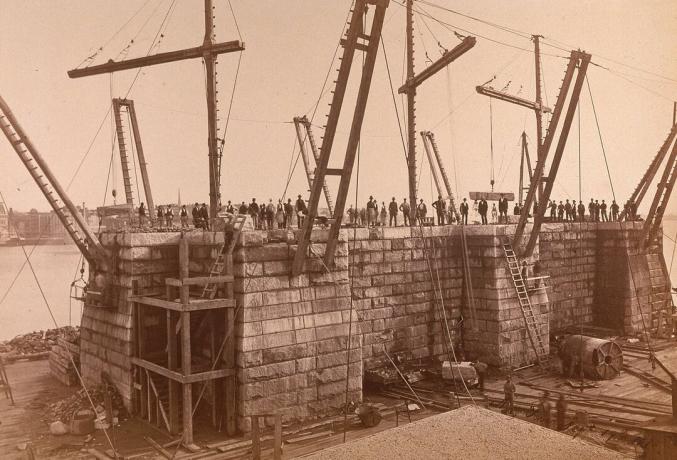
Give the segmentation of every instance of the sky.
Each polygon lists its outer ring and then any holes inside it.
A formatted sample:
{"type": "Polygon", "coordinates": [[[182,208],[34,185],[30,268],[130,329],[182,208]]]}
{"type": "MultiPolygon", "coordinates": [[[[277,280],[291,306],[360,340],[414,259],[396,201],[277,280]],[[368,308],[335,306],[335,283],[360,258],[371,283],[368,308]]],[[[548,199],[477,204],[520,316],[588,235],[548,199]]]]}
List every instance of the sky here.
{"type": "MultiPolygon", "coordinates": [[[[534,56],[529,34],[543,34],[543,83],[547,105],[554,106],[570,49],[579,48],[592,54],[592,62],[580,101],[580,122],[574,121],[553,193],[555,199],[627,199],[667,135],[672,121],[673,100],[677,100],[677,11],[672,0],[547,1],[543,0],[416,0],[415,61],[417,73],[460,41],[453,32],[477,37],[477,46],[418,88],[416,130],[433,130],[456,195],[489,190],[493,171],[496,192],[518,192],[521,131],[527,132],[531,152],[535,152],[535,117],[525,109],[477,95],[475,87],[495,77],[491,85],[529,99],[535,98],[534,56]]],[[[109,111],[111,96],[134,99],[156,204],[176,202],[180,191],[182,202],[208,202],[206,101],[202,61],[195,60],[72,80],[65,73],[96,53],[85,65],[196,46],[202,43],[204,11],[200,0],[71,0],[67,1],[3,0],[0,10],[0,95],[5,99],[74,202],[85,202],[89,208],[112,203],[111,189],[117,189],[119,203],[125,197],[109,111]]],[[[233,93],[239,54],[221,55],[218,66],[220,129],[222,137],[227,119],[222,178],[222,201],[257,201],[309,194],[292,122],[293,116],[315,113],[313,130],[319,143],[338,61],[331,62],[351,4],[350,0],[214,0],[217,41],[241,39],[246,43],[233,93]],[[330,79],[321,97],[325,75],[330,79]]],[[[386,54],[380,48],[364,120],[359,157],[351,183],[349,203],[364,203],[371,194],[380,202],[408,196],[406,164],[398,123],[404,114],[401,96],[396,94],[397,115],[384,59],[386,55],[395,92],[403,80],[405,16],[400,0],[390,0],[383,33],[386,54]]],[[[47,203],[6,140],[0,138],[0,189],[10,207],[48,209],[47,203]]],[[[330,167],[342,164],[361,59],[358,52],[336,139],[330,167]]],[[[419,195],[427,201],[435,194],[421,140],[418,135],[419,195]]],[[[668,212],[677,212],[674,198],[668,212]]]]}

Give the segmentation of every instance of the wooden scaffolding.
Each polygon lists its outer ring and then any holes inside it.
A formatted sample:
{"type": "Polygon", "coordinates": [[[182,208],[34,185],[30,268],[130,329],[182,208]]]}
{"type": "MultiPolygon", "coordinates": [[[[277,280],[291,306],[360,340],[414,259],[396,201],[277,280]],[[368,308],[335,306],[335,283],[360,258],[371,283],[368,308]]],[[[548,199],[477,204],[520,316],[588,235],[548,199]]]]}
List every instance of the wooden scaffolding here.
{"type": "Polygon", "coordinates": [[[138,415],[148,421],[166,429],[172,434],[182,433],[182,443],[189,447],[193,445],[193,420],[198,408],[202,407],[201,415],[205,414],[205,409],[208,405],[212,426],[232,436],[236,431],[236,382],[234,332],[236,303],[233,292],[232,252],[239,236],[242,222],[237,216],[233,232],[225,234],[227,241],[217,247],[217,254],[208,276],[189,276],[189,241],[183,236],[179,244],[179,278],[165,278],[165,296],[135,296],[135,355],[132,359],[134,370],[135,408],[138,415]]]}

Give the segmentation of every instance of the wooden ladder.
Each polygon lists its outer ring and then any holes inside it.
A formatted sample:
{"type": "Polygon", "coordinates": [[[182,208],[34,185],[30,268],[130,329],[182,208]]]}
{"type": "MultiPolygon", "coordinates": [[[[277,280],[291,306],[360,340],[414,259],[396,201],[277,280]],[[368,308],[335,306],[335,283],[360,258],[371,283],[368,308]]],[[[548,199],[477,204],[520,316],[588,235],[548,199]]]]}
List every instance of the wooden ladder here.
{"type": "Polygon", "coordinates": [[[538,324],[533,310],[525,281],[522,275],[520,265],[512,246],[510,243],[504,243],[503,246],[505,256],[507,261],[511,276],[517,295],[522,314],[525,321],[526,327],[531,344],[536,354],[538,363],[542,368],[548,368],[549,355],[546,350],[544,342],[538,330],[538,324]]]}
{"type": "MultiPolygon", "coordinates": [[[[226,265],[225,256],[231,254],[240,237],[243,227],[246,221],[246,215],[238,214],[233,217],[229,223],[232,227],[232,235],[229,241],[225,239],[223,244],[219,245],[217,252],[217,256],[210,270],[209,275],[210,280],[214,277],[222,275],[226,265]]],[[[214,299],[219,284],[209,281],[204,287],[201,298],[205,299],[214,299]]]]}
{"type": "Polygon", "coordinates": [[[0,389],[5,393],[5,397],[10,399],[12,405],[15,405],[11,388],[6,372],[4,365],[3,359],[0,357],[0,389]]]}

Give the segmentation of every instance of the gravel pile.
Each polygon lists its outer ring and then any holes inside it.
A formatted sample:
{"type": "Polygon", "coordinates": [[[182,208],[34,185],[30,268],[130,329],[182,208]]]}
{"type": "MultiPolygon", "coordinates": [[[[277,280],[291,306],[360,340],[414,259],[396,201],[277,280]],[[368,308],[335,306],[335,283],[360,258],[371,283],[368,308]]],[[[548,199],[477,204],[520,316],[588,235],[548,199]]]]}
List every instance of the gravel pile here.
{"type": "Polygon", "coordinates": [[[61,337],[72,343],[79,343],[79,328],[68,326],[56,329],[52,329],[44,331],[36,331],[18,336],[6,342],[0,342],[0,354],[25,355],[49,351],[57,343],[57,339],[61,337]]]}
{"type": "Polygon", "coordinates": [[[593,445],[549,429],[474,406],[465,406],[459,409],[434,416],[317,452],[305,458],[328,460],[352,458],[369,459],[457,459],[461,458],[484,459],[501,459],[596,460],[625,458],[620,453],[593,445]]]}

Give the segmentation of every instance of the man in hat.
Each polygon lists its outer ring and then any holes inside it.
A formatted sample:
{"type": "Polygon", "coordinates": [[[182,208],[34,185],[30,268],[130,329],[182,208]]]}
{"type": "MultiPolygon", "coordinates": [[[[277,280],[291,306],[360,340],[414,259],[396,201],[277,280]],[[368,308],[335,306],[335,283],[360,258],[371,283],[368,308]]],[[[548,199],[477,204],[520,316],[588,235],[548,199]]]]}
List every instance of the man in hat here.
{"type": "Polygon", "coordinates": [[[438,225],[445,225],[446,204],[441,195],[438,195],[438,200],[432,203],[433,208],[435,208],[437,216],[438,225]]]}
{"type": "Polygon", "coordinates": [[[389,210],[389,226],[393,226],[393,221],[396,227],[397,225],[398,205],[396,201],[395,197],[392,197],[392,201],[390,202],[388,210],[389,210]]]}
{"type": "Polygon", "coordinates": [[[297,216],[297,224],[298,228],[302,228],[304,222],[305,216],[307,213],[307,208],[305,202],[299,194],[296,201],[295,209],[297,216]]]}
{"type": "Polygon", "coordinates": [[[403,214],[404,224],[405,226],[409,226],[410,224],[411,210],[409,203],[408,203],[406,198],[404,198],[402,203],[400,204],[399,209],[403,214]]]}

